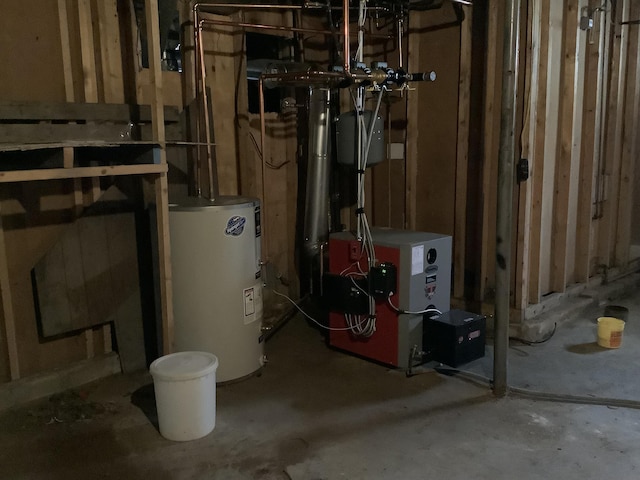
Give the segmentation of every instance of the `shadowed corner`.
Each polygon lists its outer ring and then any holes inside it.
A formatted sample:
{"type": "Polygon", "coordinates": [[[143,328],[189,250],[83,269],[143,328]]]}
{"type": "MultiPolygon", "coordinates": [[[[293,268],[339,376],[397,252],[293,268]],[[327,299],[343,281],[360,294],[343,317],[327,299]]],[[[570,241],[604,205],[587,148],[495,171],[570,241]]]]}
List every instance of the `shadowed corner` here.
{"type": "Polygon", "coordinates": [[[139,388],[131,394],[131,403],[140,409],[144,414],[152,425],[159,431],[159,426],[155,398],[155,393],[154,384],[150,383],[139,388]]]}

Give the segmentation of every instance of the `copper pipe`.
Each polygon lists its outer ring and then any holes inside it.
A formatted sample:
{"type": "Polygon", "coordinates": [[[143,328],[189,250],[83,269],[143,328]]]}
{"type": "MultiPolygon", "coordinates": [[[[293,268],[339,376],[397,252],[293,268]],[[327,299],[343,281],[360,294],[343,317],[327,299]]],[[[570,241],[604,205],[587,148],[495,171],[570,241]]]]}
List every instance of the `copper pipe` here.
{"type": "MultiPolygon", "coordinates": [[[[261,213],[265,230],[268,230],[265,195],[266,175],[266,128],[265,116],[264,87],[262,75],[259,80],[259,101],[261,144],[261,175],[262,179],[261,192],[261,213]]],[[[268,236],[268,232],[264,232],[261,236],[262,242],[262,254],[261,265],[267,264],[269,255],[268,236]]]]}
{"type": "Polygon", "coordinates": [[[214,173],[213,156],[213,152],[210,144],[212,143],[211,136],[211,121],[209,117],[208,104],[208,97],[206,89],[206,68],[204,58],[204,48],[202,40],[202,27],[203,21],[200,21],[197,26],[199,41],[200,71],[202,86],[202,102],[205,124],[205,140],[207,144],[207,163],[209,182],[209,200],[215,200],[218,192],[216,175],[214,173]]]}
{"type": "Polygon", "coordinates": [[[345,81],[346,77],[342,72],[307,71],[309,72],[291,72],[268,74],[262,74],[259,81],[269,80],[275,83],[296,86],[311,86],[313,85],[334,87],[345,81]]]}
{"type": "MultiPolygon", "coordinates": [[[[230,8],[242,10],[243,9],[269,9],[292,10],[326,10],[329,8],[332,10],[343,10],[344,7],[338,7],[323,5],[293,5],[271,4],[249,4],[208,2],[204,3],[199,3],[193,6],[198,8],[203,7],[230,8]]],[[[382,11],[389,12],[388,8],[381,6],[368,6],[366,9],[374,11],[382,11]]]]}
{"type": "Polygon", "coordinates": [[[350,21],[349,4],[349,0],[343,0],[343,39],[344,49],[343,51],[344,73],[347,74],[350,72],[350,41],[349,43],[350,36],[349,25],[350,21]]]}
{"type": "MultiPolygon", "coordinates": [[[[293,27],[274,25],[250,23],[235,21],[227,21],[214,19],[203,17],[201,21],[213,25],[234,26],[244,28],[264,29],[268,30],[288,32],[306,33],[328,35],[333,35],[334,32],[327,30],[322,30],[298,27],[293,27]]],[[[386,39],[394,39],[393,35],[369,33],[365,33],[366,37],[386,39]]],[[[358,34],[356,33],[351,35],[354,36],[358,34]]]]}
{"type": "MultiPolygon", "coordinates": [[[[271,4],[249,4],[227,3],[208,2],[206,3],[200,3],[195,6],[202,7],[230,8],[241,9],[272,9],[295,10],[301,10],[305,8],[310,8],[303,5],[293,5],[271,4]]],[[[324,6],[320,6],[317,8],[325,8],[324,6]]]]}
{"type": "MultiPolygon", "coordinates": [[[[200,51],[200,36],[197,27],[197,15],[196,4],[193,11],[194,19],[194,69],[196,106],[200,87],[200,77],[199,73],[200,65],[200,56],[198,52],[200,51]]],[[[197,147],[194,168],[194,175],[195,191],[198,198],[202,196],[200,176],[201,174],[201,149],[197,147]]],[[[201,119],[201,114],[197,114],[196,131],[196,139],[198,143],[202,142],[200,129],[201,119]]]]}
{"type": "Polygon", "coordinates": [[[399,19],[398,20],[398,31],[397,35],[398,41],[399,60],[398,67],[399,69],[403,69],[403,37],[404,33],[403,24],[404,20],[401,18],[399,19]]]}

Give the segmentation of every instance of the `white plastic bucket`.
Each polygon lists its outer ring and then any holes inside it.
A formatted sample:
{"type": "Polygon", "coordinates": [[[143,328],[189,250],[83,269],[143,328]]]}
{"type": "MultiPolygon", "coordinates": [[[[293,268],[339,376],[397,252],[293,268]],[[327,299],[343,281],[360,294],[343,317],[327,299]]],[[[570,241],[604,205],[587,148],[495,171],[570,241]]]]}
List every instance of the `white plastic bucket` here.
{"type": "Polygon", "coordinates": [[[625,322],[619,319],[611,317],[601,317],[597,319],[598,331],[598,337],[597,344],[606,348],[618,348],[621,346],[623,333],[625,322]]]}
{"type": "Polygon", "coordinates": [[[179,352],[158,358],[151,364],[150,371],[154,381],[155,394],[160,434],[169,440],[180,441],[194,440],[206,436],[214,429],[216,417],[216,372],[218,365],[218,360],[215,355],[204,352],[179,352]]]}

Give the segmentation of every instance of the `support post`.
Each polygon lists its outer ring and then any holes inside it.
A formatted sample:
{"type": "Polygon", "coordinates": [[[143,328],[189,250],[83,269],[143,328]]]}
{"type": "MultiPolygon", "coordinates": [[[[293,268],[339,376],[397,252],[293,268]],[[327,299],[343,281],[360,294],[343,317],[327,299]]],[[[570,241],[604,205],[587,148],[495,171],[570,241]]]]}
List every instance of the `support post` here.
{"type": "Polygon", "coordinates": [[[512,235],[512,222],[514,175],[516,114],[519,59],[520,13],[520,0],[507,0],[504,31],[502,100],[501,105],[501,117],[500,148],[498,170],[497,216],[496,229],[496,290],[495,313],[494,370],[494,394],[499,397],[507,394],[507,359],[509,328],[512,235]]]}
{"type": "MultiPolygon", "coordinates": [[[[154,177],[153,183],[154,187],[157,220],[158,256],[160,306],[162,322],[162,353],[167,354],[173,351],[173,312],[169,228],[168,189],[167,173],[162,173],[154,177]]],[[[167,164],[166,151],[162,86],[162,78],[159,31],[158,6],[157,2],[153,0],[145,0],[145,5],[149,55],[150,77],[152,95],[151,110],[153,129],[153,140],[160,145],[159,154],[159,162],[162,166],[167,164]]]]}

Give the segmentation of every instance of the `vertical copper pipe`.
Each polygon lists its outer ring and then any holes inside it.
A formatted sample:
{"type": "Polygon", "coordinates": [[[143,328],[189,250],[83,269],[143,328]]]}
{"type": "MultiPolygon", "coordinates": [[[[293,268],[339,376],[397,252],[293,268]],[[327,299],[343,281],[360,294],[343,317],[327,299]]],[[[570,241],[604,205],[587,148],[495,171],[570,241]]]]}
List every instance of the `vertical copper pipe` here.
{"type": "MultiPolygon", "coordinates": [[[[199,77],[200,61],[199,50],[200,36],[197,28],[198,22],[198,16],[197,9],[200,4],[195,4],[193,8],[194,48],[194,66],[195,88],[195,104],[196,106],[200,87],[200,75],[199,77]]],[[[200,198],[202,194],[200,177],[201,175],[201,145],[196,148],[196,153],[194,169],[194,179],[196,195],[200,198]]],[[[201,131],[200,133],[201,116],[199,112],[197,112],[196,133],[196,141],[201,144],[201,131]]]]}
{"type": "Polygon", "coordinates": [[[398,67],[399,69],[403,69],[403,37],[404,33],[403,24],[403,18],[399,18],[401,19],[398,19],[398,34],[397,32],[398,42],[399,60],[398,67]]]}
{"type": "Polygon", "coordinates": [[[202,38],[203,21],[199,21],[197,26],[199,41],[200,73],[202,85],[202,105],[204,117],[205,138],[207,153],[207,165],[209,181],[209,199],[214,201],[217,196],[217,180],[214,172],[214,168],[211,133],[211,120],[209,116],[208,102],[208,98],[206,86],[206,69],[204,55],[204,50],[202,38]]]}
{"type": "Polygon", "coordinates": [[[259,82],[259,100],[260,120],[261,142],[261,176],[262,180],[261,191],[261,208],[262,222],[265,228],[261,235],[262,243],[262,254],[261,265],[267,264],[269,257],[268,230],[266,208],[265,192],[266,178],[266,156],[267,154],[265,146],[266,142],[266,133],[265,110],[263,77],[260,77],[259,82]]]}
{"type": "Polygon", "coordinates": [[[344,73],[347,74],[350,72],[350,47],[349,38],[350,40],[349,32],[350,34],[349,27],[350,20],[349,7],[349,0],[343,0],[343,31],[344,39],[343,37],[344,47],[343,53],[344,59],[344,73]]]}

